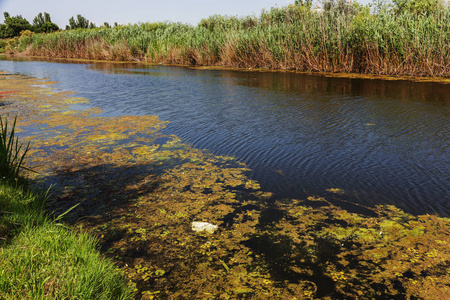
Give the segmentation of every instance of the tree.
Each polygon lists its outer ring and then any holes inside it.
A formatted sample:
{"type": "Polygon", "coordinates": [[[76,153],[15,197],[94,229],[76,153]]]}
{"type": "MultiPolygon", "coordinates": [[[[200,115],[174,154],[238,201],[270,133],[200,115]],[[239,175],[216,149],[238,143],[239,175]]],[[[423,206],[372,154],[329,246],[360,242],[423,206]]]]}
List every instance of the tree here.
{"type": "Polygon", "coordinates": [[[411,13],[420,14],[427,14],[434,13],[444,8],[444,5],[441,0],[393,0],[394,5],[396,13],[402,13],[406,11],[411,13]]]}
{"type": "Polygon", "coordinates": [[[40,14],[39,12],[38,16],[35,17],[33,21],[33,25],[37,28],[41,27],[45,22],[44,17],[41,12],[40,14]]]}
{"type": "Polygon", "coordinates": [[[83,28],[87,29],[88,28],[95,28],[95,24],[94,24],[81,15],[79,14],[78,13],[76,21],[72,16],[69,20],[69,26],[65,26],[67,30],[72,29],[83,28]]]}
{"type": "Polygon", "coordinates": [[[354,3],[350,0],[325,0],[323,3],[323,7],[325,11],[334,11],[341,14],[353,15],[358,12],[357,11],[356,2],[354,3]]]}
{"type": "Polygon", "coordinates": [[[51,18],[49,13],[45,12],[44,13],[44,19],[45,23],[52,23],[51,18]]]}
{"type": "Polygon", "coordinates": [[[378,15],[379,14],[385,14],[391,12],[393,9],[393,5],[391,1],[389,0],[371,0],[373,1],[369,3],[369,7],[371,7],[374,14],[378,15]]]}
{"type": "Polygon", "coordinates": [[[42,32],[47,33],[57,31],[59,30],[59,28],[55,23],[51,22],[51,18],[49,13],[45,12],[43,13],[45,14],[40,13],[35,17],[33,21],[34,29],[35,32],[42,33],[42,32]]]}
{"type": "Polygon", "coordinates": [[[30,30],[32,29],[32,25],[24,18],[20,15],[14,16],[16,17],[11,17],[8,12],[4,12],[5,24],[2,26],[0,26],[0,37],[3,38],[9,38],[17,36],[19,36],[22,31],[26,30],[30,30]]]}
{"type": "Polygon", "coordinates": [[[10,32],[9,34],[8,29],[6,25],[4,24],[0,24],[0,39],[2,39],[6,38],[10,36],[10,32]]]}
{"type": "Polygon", "coordinates": [[[44,33],[48,33],[58,31],[59,29],[58,25],[54,24],[56,23],[49,22],[46,22],[39,28],[39,32],[44,33]]]}
{"type": "Polygon", "coordinates": [[[313,1],[311,0],[295,0],[294,4],[299,6],[303,6],[309,8],[311,8],[312,4],[313,1]]]}

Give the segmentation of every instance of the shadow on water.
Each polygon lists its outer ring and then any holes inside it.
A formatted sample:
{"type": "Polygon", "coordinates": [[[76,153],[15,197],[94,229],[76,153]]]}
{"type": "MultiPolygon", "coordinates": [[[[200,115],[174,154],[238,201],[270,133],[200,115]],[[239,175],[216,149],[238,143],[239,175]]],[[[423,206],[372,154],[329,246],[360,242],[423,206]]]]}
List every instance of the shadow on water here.
{"type": "MultiPolygon", "coordinates": [[[[337,280],[327,269],[331,264],[345,269],[342,258],[343,248],[356,249],[362,246],[350,238],[340,244],[333,239],[319,234],[323,226],[328,226],[318,222],[308,237],[314,237],[314,244],[313,248],[304,238],[296,239],[291,234],[280,234],[277,229],[278,222],[282,220],[299,225],[297,219],[290,217],[286,211],[275,206],[271,206],[262,210],[258,225],[259,233],[248,237],[242,244],[251,249],[256,255],[256,264],[261,264],[269,270],[272,280],[284,284],[289,288],[290,284],[296,285],[301,284],[313,284],[314,296],[318,298],[347,299],[352,290],[337,289],[337,280]]],[[[394,286],[399,294],[393,295],[388,292],[389,288],[383,283],[373,283],[372,287],[377,293],[377,299],[405,299],[406,291],[400,281],[395,281],[394,286]]],[[[358,268],[362,273],[373,271],[359,264],[359,259],[358,255],[347,255],[344,259],[349,261],[352,268],[358,268]]],[[[330,219],[325,222],[329,224],[333,224],[343,228],[348,226],[347,221],[330,219]]],[[[362,276],[359,280],[364,280],[362,276]]]]}
{"type": "Polygon", "coordinates": [[[113,212],[119,209],[125,209],[134,201],[143,195],[153,192],[159,183],[156,176],[148,175],[153,165],[138,165],[118,166],[111,164],[104,164],[89,167],[72,165],[68,168],[56,170],[52,176],[39,177],[39,183],[35,182],[35,186],[43,182],[47,185],[52,185],[51,191],[56,196],[54,200],[48,204],[50,210],[56,215],[63,213],[73,206],[79,204],[77,208],[72,211],[65,217],[64,221],[74,224],[81,218],[87,218],[95,216],[101,216],[104,218],[110,218],[114,217],[113,212]]]}
{"type": "MultiPolygon", "coordinates": [[[[316,296],[320,298],[333,295],[335,297],[339,296],[335,290],[335,283],[332,278],[324,274],[322,263],[313,262],[310,257],[306,248],[294,243],[291,237],[287,236],[271,234],[265,234],[260,236],[250,238],[244,244],[256,253],[264,258],[264,263],[270,271],[273,280],[297,284],[303,281],[315,282],[317,290],[316,296]]],[[[324,243],[317,243],[317,249],[321,259],[325,258],[324,262],[336,259],[336,252],[333,251],[332,245],[328,244],[324,240],[324,243]]]]}
{"type": "Polygon", "coordinates": [[[413,103],[413,102],[420,101],[450,106],[450,99],[448,92],[449,84],[440,84],[433,82],[417,82],[410,80],[396,80],[396,78],[391,78],[394,80],[386,80],[390,77],[371,78],[358,78],[358,75],[349,75],[353,78],[341,78],[309,75],[290,73],[261,73],[243,72],[226,72],[225,70],[223,77],[229,78],[234,84],[259,88],[267,90],[285,93],[294,93],[300,95],[307,93],[323,96],[343,95],[346,96],[366,97],[382,99],[392,99],[397,101],[413,103]]]}
{"type": "MultiPolygon", "coordinates": [[[[323,297],[332,295],[337,296],[335,293],[335,283],[330,277],[325,275],[322,269],[321,263],[313,262],[307,250],[303,245],[295,243],[291,236],[276,234],[274,229],[274,233],[270,234],[255,235],[242,243],[251,249],[258,255],[262,256],[264,263],[270,271],[271,277],[275,280],[280,282],[299,283],[302,281],[309,281],[315,283],[317,290],[316,297],[323,297]]],[[[282,219],[289,219],[288,214],[283,210],[273,205],[261,210],[258,226],[261,231],[269,228],[282,219]]],[[[330,261],[330,259],[336,260],[337,251],[336,246],[330,243],[326,244],[326,240],[322,240],[317,246],[319,261],[323,262],[330,261]]]]}

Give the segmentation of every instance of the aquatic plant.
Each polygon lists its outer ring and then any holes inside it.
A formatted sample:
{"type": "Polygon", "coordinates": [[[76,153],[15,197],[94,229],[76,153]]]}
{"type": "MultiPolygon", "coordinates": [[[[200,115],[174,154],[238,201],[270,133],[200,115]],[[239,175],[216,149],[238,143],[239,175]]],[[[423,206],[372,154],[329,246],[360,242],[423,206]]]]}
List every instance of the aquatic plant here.
{"type": "MultiPolygon", "coordinates": [[[[99,117],[96,110],[69,111],[70,102],[87,102],[68,93],[57,92],[39,86],[40,80],[12,76],[7,80],[0,81],[0,87],[20,91],[2,111],[9,114],[22,110],[21,126],[39,125],[43,130],[34,134],[29,163],[39,165],[36,181],[57,183],[54,192],[57,200],[49,204],[56,213],[65,211],[76,203],[83,202],[64,217],[67,222],[79,225],[97,235],[104,253],[115,261],[129,279],[137,297],[145,299],[187,298],[328,299],[355,298],[443,298],[450,293],[450,220],[434,216],[413,216],[391,206],[366,208],[373,216],[351,213],[333,205],[323,198],[273,200],[271,194],[260,191],[259,184],[247,177],[248,167],[231,157],[216,156],[184,144],[175,136],[163,136],[160,131],[166,124],[154,116],[135,116],[99,117]],[[213,234],[199,234],[191,230],[191,221],[205,221],[219,226],[213,234]]],[[[330,187],[329,192],[337,197],[346,191],[330,187]]]]}
{"type": "MultiPolygon", "coordinates": [[[[431,216],[412,216],[392,206],[379,206],[374,209],[378,217],[368,217],[347,212],[331,205],[324,209],[305,208],[300,202],[280,202],[275,205],[280,209],[287,211],[287,217],[275,224],[277,234],[291,238],[292,247],[286,259],[291,262],[294,271],[305,275],[303,268],[314,262],[317,266],[309,276],[325,276],[332,279],[333,293],[345,298],[362,296],[361,291],[364,291],[364,297],[374,298],[416,297],[424,299],[445,297],[450,290],[449,285],[450,248],[448,244],[450,240],[450,224],[448,219],[431,216]]],[[[316,198],[313,200],[326,203],[326,199],[316,198]]]]}

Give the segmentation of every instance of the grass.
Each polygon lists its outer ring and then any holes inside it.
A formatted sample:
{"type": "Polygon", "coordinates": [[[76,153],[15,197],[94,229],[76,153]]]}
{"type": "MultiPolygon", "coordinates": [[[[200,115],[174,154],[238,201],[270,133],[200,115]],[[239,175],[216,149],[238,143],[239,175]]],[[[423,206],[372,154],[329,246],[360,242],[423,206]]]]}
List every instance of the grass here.
{"type": "Polygon", "coordinates": [[[21,146],[14,136],[14,125],[8,132],[6,122],[2,123],[0,151],[2,166],[3,178],[0,182],[0,299],[127,299],[132,297],[132,292],[121,275],[112,262],[104,258],[98,251],[96,239],[88,234],[81,231],[77,233],[58,222],[58,218],[52,219],[44,210],[45,202],[48,198],[48,193],[38,193],[30,190],[26,184],[26,180],[13,180],[19,177],[19,171],[25,169],[22,165],[26,152],[20,152],[21,146]],[[14,147],[8,146],[14,143],[14,147]]]}
{"type": "Polygon", "coordinates": [[[10,132],[8,134],[8,120],[2,121],[4,120],[0,119],[0,177],[6,179],[16,179],[19,177],[19,173],[21,169],[30,170],[23,166],[23,161],[26,155],[29,150],[29,142],[22,150],[22,144],[19,144],[18,138],[14,138],[15,132],[16,119],[15,118],[10,132]]]}
{"type": "Polygon", "coordinates": [[[303,6],[289,6],[263,11],[259,17],[212,16],[203,20],[196,26],[178,23],[143,23],[112,28],[80,29],[53,33],[24,36],[11,42],[8,47],[12,51],[25,54],[52,57],[94,59],[192,65],[201,66],[223,66],[245,68],[259,68],[310,71],[345,72],[391,75],[435,76],[450,77],[450,10],[447,6],[427,15],[407,12],[397,13],[393,11],[385,11],[378,14],[371,14],[369,7],[355,4],[351,12],[341,12],[333,9],[318,14],[303,6]]]}

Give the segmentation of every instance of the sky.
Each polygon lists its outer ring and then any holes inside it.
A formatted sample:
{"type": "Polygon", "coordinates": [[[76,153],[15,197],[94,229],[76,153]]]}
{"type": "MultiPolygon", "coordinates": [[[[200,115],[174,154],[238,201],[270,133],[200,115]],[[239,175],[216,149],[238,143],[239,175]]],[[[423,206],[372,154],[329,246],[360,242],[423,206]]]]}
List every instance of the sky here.
{"type": "MultiPolygon", "coordinates": [[[[106,22],[112,25],[116,22],[120,24],[128,24],[164,21],[188,23],[196,26],[200,20],[215,14],[237,16],[259,16],[262,9],[269,9],[273,7],[281,7],[295,2],[292,0],[0,0],[0,23],[4,23],[3,12],[7,11],[12,16],[21,15],[31,23],[40,12],[48,12],[53,22],[63,29],[68,25],[70,17],[80,14],[98,26],[106,22]]],[[[357,2],[364,3],[370,0],[362,0],[357,2]]]]}

